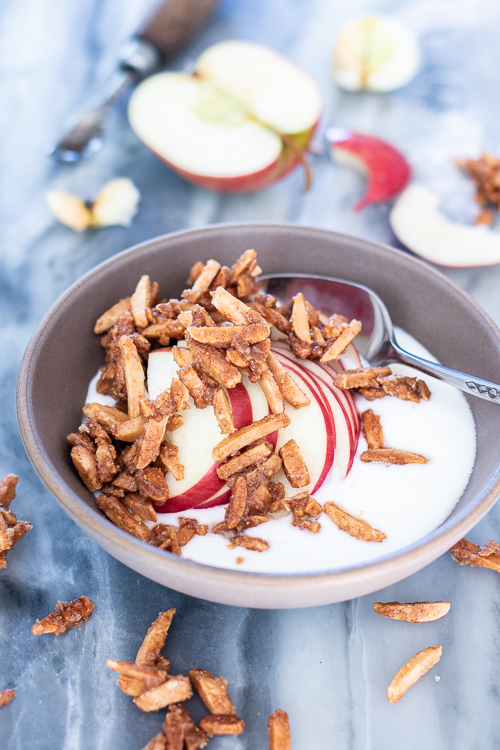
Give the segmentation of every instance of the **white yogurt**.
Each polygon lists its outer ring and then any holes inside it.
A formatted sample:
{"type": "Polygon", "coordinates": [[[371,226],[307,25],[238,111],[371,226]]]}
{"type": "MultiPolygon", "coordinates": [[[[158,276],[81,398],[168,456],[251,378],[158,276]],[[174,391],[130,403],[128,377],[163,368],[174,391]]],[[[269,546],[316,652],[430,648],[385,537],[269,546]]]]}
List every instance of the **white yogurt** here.
{"type": "MultiPolygon", "coordinates": [[[[465,490],[474,464],[476,449],[476,436],[474,420],[466,399],[460,391],[439,381],[426,377],[404,365],[391,365],[394,374],[416,376],[426,381],[431,391],[431,399],[417,404],[390,397],[369,402],[360,395],[355,397],[359,411],[371,408],[380,415],[386,446],[425,455],[428,464],[390,465],[360,462],[359,456],[368,447],[362,435],[352,469],[344,480],[334,468],[314,497],[321,505],[332,499],[350,514],[363,519],[387,535],[382,544],[357,540],[337,528],[324,512],[320,517],[321,530],[316,534],[293,527],[290,516],[271,521],[249,530],[245,534],[265,539],[271,546],[264,553],[258,553],[241,548],[229,549],[229,540],[219,535],[196,536],[182,551],[184,557],[212,566],[264,573],[303,573],[345,568],[374,560],[412,544],[439,526],[449,515],[465,490]]],[[[194,518],[201,524],[211,525],[224,520],[225,506],[201,510],[192,509],[179,514],[159,514],[158,523],[176,524],[178,515],[194,518]]],[[[397,337],[401,345],[416,354],[434,360],[426,349],[407,333],[397,330],[397,337]]],[[[97,375],[88,387],[87,402],[95,401],[112,405],[112,399],[99,395],[95,389],[97,375]]]]}

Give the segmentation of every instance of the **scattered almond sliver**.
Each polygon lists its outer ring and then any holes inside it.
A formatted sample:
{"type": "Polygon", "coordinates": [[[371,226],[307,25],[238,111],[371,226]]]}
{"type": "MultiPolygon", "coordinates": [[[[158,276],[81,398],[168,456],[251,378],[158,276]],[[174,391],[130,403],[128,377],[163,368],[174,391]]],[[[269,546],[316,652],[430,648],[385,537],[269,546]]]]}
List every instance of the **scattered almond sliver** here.
{"type": "Polygon", "coordinates": [[[377,602],[373,603],[373,608],[376,613],[383,616],[405,622],[422,623],[433,621],[439,619],[447,614],[450,609],[450,603],[443,601],[430,602],[426,601],[424,602],[405,603],[395,602],[389,602],[385,603],[377,602]]]}
{"type": "Polygon", "coordinates": [[[429,647],[417,653],[414,657],[404,664],[394,677],[387,691],[388,700],[392,703],[398,702],[408,689],[416,682],[440,660],[442,653],[442,647],[439,645],[435,647],[429,647]]]}
{"type": "Polygon", "coordinates": [[[411,464],[413,463],[424,464],[428,462],[428,459],[418,454],[412,453],[408,451],[399,450],[388,448],[379,448],[375,449],[370,449],[362,453],[360,457],[361,461],[366,462],[378,462],[401,465],[411,464]]]}
{"type": "Polygon", "coordinates": [[[0,689],[0,707],[7,705],[11,701],[12,701],[16,694],[15,690],[11,689],[0,689]]]}
{"type": "Polygon", "coordinates": [[[369,449],[382,449],[384,442],[383,430],[380,421],[380,417],[374,413],[370,408],[361,413],[363,434],[368,444],[369,449]]]}
{"type": "Polygon", "coordinates": [[[68,603],[63,601],[58,601],[53,612],[40,621],[36,619],[36,623],[32,627],[32,633],[36,635],[40,635],[49,633],[58,636],[75,626],[80,627],[82,623],[88,621],[94,610],[94,604],[90,598],[83,596],[68,603]]]}
{"type": "Polygon", "coordinates": [[[18,476],[13,474],[6,474],[0,482],[0,569],[7,567],[7,554],[14,546],[26,533],[32,529],[32,523],[25,521],[18,521],[15,515],[10,508],[11,502],[16,498],[16,488],[19,481],[18,476]]]}
{"type": "Polygon", "coordinates": [[[479,567],[488,568],[500,572],[500,554],[495,546],[497,544],[491,540],[483,548],[465,539],[462,539],[449,549],[453,559],[460,563],[460,565],[469,565],[472,567],[479,567]],[[483,554],[488,551],[487,555],[483,554]]]}
{"type": "Polygon", "coordinates": [[[324,507],[325,511],[331,520],[343,531],[360,540],[380,543],[387,537],[384,533],[370,526],[367,522],[352,516],[332,502],[327,502],[324,507]]]}
{"type": "Polygon", "coordinates": [[[268,720],[267,729],[269,740],[269,750],[291,750],[291,739],[288,714],[280,709],[277,709],[270,715],[268,720]]]}

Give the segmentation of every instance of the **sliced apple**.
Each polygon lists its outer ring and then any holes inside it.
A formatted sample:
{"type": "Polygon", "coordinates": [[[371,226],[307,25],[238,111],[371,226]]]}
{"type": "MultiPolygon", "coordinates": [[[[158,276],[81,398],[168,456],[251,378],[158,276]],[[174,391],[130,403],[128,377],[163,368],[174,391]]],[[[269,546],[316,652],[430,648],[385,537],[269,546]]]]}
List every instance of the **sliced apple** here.
{"type": "Polygon", "coordinates": [[[358,203],[354,206],[354,210],[359,211],[367,205],[389,200],[397,196],[408,183],[411,177],[411,167],[401,152],[385,141],[375,137],[352,132],[344,128],[332,127],[327,130],[326,136],[330,144],[333,157],[337,163],[357,169],[368,177],[368,184],[364,195],[358,203]]]}
{"type": "Polygon", "coordinates": [[[257,191],[270,185],[304,160],[304,153],[318,123],[322,109],[322,97],[317,85],[305,72],[271,49],[246,41],[227,41],[211,46],[200,56],[193,74],[167,72],[152,76],[139,85],[131,97],[128,113],[131,126],[147,147],[176,172],[200,187],[221,192],[238,193],[257,191]]]}
{"type": "Polygon", "coordinates": [[[397,18],[383,15],[373,15],[359,18],[347,24],[341,31],[335,46],[333,60],[333,76],[336,84],[349,91],[369,90],[375,92],[387,92],[395,90],[407,84],[417,73],[420,62],[420,57],[416,37],[412,30],[397,18]]]}
{"type": "Polygon", "coordinates": [[[350,393],[341,391],[333,385],[333,373],[330,368],[322,366],[311,360],[297,360],[282,342],[273,342],[273,348],[281,363],[296,375],[305,370],[327,403],[330,412],[334,421],[336,435],[335,450],[335,461],[343,476],[347,475],[352,465],[360,433],[360,421],[359,414],[350,393]]]}
{"type": "MultiPolygon", "coordinates": [[[[196,409],[190,397],[189,402],[191,408],[183,412],[184,425],[173,433],[172,439],[179,450],[179,459],[185,468],[185,478],[177,481],[169,471],[166,476],[170,496],[168,501],[157,510],[161,512],[180,512],[193,507],[214,497],[226,484],[219,478],[216,472],[217,466],[211,457],[211,450],[221,439],[220,429],[212,408],[196,409]]],[[[228,392],[233,411],[235,429],[251,424],[256,419],[260,419],[268,413],[267,402],[259,386],[247,382],[247,387],[240,383],[228,392]]],[[[170,386],[173,378],[177,376],[178,367],[169,348],[156,350],[150,354],[148,361],[148,395],[153,399],[170,386]]]]}
{"type": "MultiPolygon", "coordinates": [[[[359,418],[350,394],[339,391],[333,385],[333,370],[315,362],[297,360],[283,342],[275,342],[273,348],[280,361],[297,379],[302,390],[309,396],[310,404],[302,409],[295,409],[287,404],[285,408],[291,419],[289,426],[268,438],[277,450],[290,439],[296,440],[308,468],[311,482],[305,489],[313,493],[322,485],[330,471],[335,460],[344,476],[349,471],[356,448],[359,431],[359,418]]],[[[222,437],[212,408],[197,409],[190,403],[192,408],[183,412],[185,423],[173,434],[173,440],[179,449],[179,458],[186,470],[184,479],[177,482],[169,472],[167,478],[170,494],[169,500],[159,508],[159,512],[181,512],[194,507],[208,508],[229,502],[229,492],[216,473],[218,465],[211,459],[211,449],[222,437]]],[[[237,429],[265,416],[268,412],[268,405],[261,388],[244,377],[242,382],[236,388],[228,390],[237,429]]],[[[148,365],[148,390],[150,398],[154,398],[170,385],[177,372],[177,367],[170,349],[159,349],[150,354],[148,365]]],[[[276,478],[283,482],[288,496],[295,493],[282,472],[276,478]]]]}
{"type": "MultiPolygon", "coordinates": [[[[285,411],[291,419],[290,424],[280,431],[276,448],[278,450],[291,439],[295,440],[308,469],[311,482],[300,491],[308,491],[312,494],[322,485],[332,467],[335,455],[336,441],[336,431],[333,415],[319,383],[315,382],[303,368],[295,367],[291,361],[276,353],[281,362],[293,375],[310,400],[309,406],[297,409],[285,403],[285,411]]],[[[291,487],[283,471],[275,478],[284,483],[286,494],[289,497],[297,492],[291,487]]]]}
{"type": "Polygon", "coordinates": [[[439,209],[440,201],[438,196],[421,185],[411,184],[401,195],[396,202],[390,214],[390,223],[396,236],[407,248],[429,261],[440,266],[458,268],[487,266],[500,264],[500,234],[484,225],[471,226],[458,223],[447,218],[439,209]]]}

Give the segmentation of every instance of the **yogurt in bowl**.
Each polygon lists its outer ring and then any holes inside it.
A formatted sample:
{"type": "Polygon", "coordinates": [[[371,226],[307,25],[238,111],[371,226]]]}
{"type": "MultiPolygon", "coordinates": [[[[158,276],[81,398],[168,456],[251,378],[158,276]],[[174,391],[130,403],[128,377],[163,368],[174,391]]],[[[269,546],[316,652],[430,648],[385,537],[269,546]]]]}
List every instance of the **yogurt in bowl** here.
{"type": "MultiPolygon", "coordinates": [[[[109,413],[100,414],[97,404],[115,408],[116,402],[104,393],[123,386],[110,381],[108,366],[90,382],[85,412],[115,439],[126,425],[141,421],[136,445],[140,445],[152,416],[146,416],[176,387],[185,389],[180,427],[164,435],[169,454],[175,453],[175,467],[164,461],[160,442],[149,460],[151,478],[160,470],[165,473],[165,495],[158,496],[141,477],[146,466],[120,466],[120,451],[127,454],[131,445],[117,441],[116,479],[98,488],[113,499],[100,499],[102,509],[114,522],[145,541],[204,565],[271,574],[316,573],[326,569],[344,569],[376,560],[420,540],[446,520],[465,489],[473,469],[476,450],[476,434],[473,416],[463,393],[433,379],[417,380],[409,367],[394,365],[390,377],[423,389],[424,399],[411,390],[400,398],[374,396],[364,389],[338,388],[342,374],[366,371],[355,348],[355,336],[330,360],[325,353],[350,325],[345,318],[330,339],[332,320],[337,326],[339,314],[327,319],[319,310],[309,314],[317,329],[304,318],[308,304],[301,294],[295,297],[293,308],[278,312],[272,298],[266,311],[260,298],[245,294],[251,306],[228,294],[217,304],[224,288],[214,283],[222,272],[213,259],[192,272],[193,286],[184,293],[188,303],[175,300],[150,306],[150,278],[142,277],[127,309],[112,309],[99,318],[98,330],[106,323],[108,359],[122,329],[136,342],[143,353],[148,335],[147,370],[140,403],[142,417],[132,412],[128,395],[128,421],[120,421],[117,432],[108,426],[109,413]],[[222,464],[212,457],[222,439],[221,432],[234,433],[265,420],[272,413],[284,412],[289,422],[276,432],[265,433],[267,453],[237,471],[223,473],[242,451],[229,452],[222,464]],[[361,416],[370,408],[382,426],[384,445],[397,448],[409,462],[399,466],[369,459],[370,435],[361,436],[361,416]],[[263,343],[233,345],[227,333],[248,327],[265,322],[266,317],[275,336],[272,342],[266,337],[268,360],[260,361],[258,376],[251,376],[263,343]],[[356,522],[377,531],[371,540],[347,531],[326,512],[332,502],[356,522]],[[215,400],[203,402],[195,388],[221,389],[233,424],[226,430],[218,417],[215,400]],[[279,379],[274,368],[282,367],[295,382],[307,403],[288,403],[278,387],[279,379]],[[307,476],[299,482],[290,477],[282,450],[292,444],[307,476]],[[228,522],[236,497],[235,481],[240,476],[246,497],[236,523],[228,522]],[[276,467],[257,489],[249,484],[250,476],[274,459],[276,467]],[[308,326],[321,344],[319,350],[307,349],[308,326]],[[221,333],[223,345],[201,344],[198,340],[221,333]],[[157,339],[175,333],[174,346],[162,347],[157,339]],[[186,523],[194,530],[184,545],[186,523]],[[309,498],[313,498],[310,514],[302,507],[309,498]],[[268,498],[255,504],[256,490],[268,498]],[[240,364],[227,373],[226,362],[240,364]],[[135,528],[127,515],[136,515],[135,528]],[[207,291],[211,285],[214,305],[207,291]],[[206,359],[212,350],[215,360],[206,359]]],[[[431,355],[413,336],[398,330],[404,346],[430,359],[431,355]]],[[[247,251],[224,273],[226,285],[250,257],[255,264],[255,251],[247,251]]],[[[130,374],[124,371],[128,391],[130,374]]]]}
{"type": "MultiPolygon", "coordinates": [[[[129,567],[164,585],[191,595],[223,603],[250,607],[279,608],[315,606],[367,594],[404,578],[436,559],[467,533],[495,503],[500,493],[500,458],[494,448],[500,424],[500,410],[478,399],[468,399],[476,425],[477,455],[468,485],[449,517],[426,536],[396,552],[383,552],[391,531],[365,509],[366,520],[387,535],[381,543],[363,542],[367,549],[376,548],[377,559],[339,568],[325,565],[320,572],[264,573],[244,569],[248,559],[263,559],[268,554],[236,549],[227,552],[246,559],[234,569],[192,561],[190,549],[215,535],[193,538],[177,557],[123,532],[97,509],[95,497],[83,486],[69,458],[64,436],[79,424],[88,386],[103,360],[103,350],[91,329],[102,311],[133,290],[133,282],[145,272],[158,281],[166,297],[179,295],[190,267],[201,257],[216,257],[229,266],[244,247],[258,246],[260,263],[270,274],[280,272],[323,274],[366,284],[384,300],[395,323],[410,334],[449,367],[493,379],[500,368],[500,336],[496,327],[468,296],[435,270],[406,254],[381,245],[327,231],[290,225],[270,225],[253,223],[192,230],[157,238],[111,258],[78,281],[43,318],[27,349],[20,372],[18,387],[18,411],[21,431],[28,453],[43,481],[73,520],[104,549],[129,567]]],[[[433,402],[438,384],[428,380],[432,399],[415,405],[388,397],[367,405],[381,415],[387,446],[414,451],[430,458],[426,465],[388,466],[368,464],[362,468],[408,477],[407,471],[430,468],[432,455],[414,441],[399,444],[381,408],[417,409],[421,415],[433,402]]],[[[246,530],[245,535],[261,535],[284,521],[290,524],[290,516],[246,530]]],[[[292,527],[305,544],[317,544],[318,534],[292,527]]],[[[324,512],[319,518],[322,530],[333,524],[324,512]]],[[[343,532],[346,543],[360,547],[362,543],[343,532]]],[[[333,500],[347,511],[347,499],[336,496],[333,500]]],[[[223,536],[214,540],[224,546],[231,543],[223,536]]],[[[401,508],[405,495],[406,481],[401,487],[401,508]]],[[[192,510],[173,515],[192,516],[192,510]]],[[[359,510],[352,506],[352,517],[359,510]]]]}

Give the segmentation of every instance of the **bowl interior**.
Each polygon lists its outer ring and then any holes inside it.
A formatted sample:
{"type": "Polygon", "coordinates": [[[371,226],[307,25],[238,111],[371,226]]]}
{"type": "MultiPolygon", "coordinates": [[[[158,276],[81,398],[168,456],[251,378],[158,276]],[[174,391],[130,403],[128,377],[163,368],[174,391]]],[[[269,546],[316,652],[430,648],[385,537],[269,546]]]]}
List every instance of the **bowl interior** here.
{"type": "MultiPolygon", "coordinates": [[[[213,258],[230,265],[241,252],[250,247],[257,249],[264,273],[292,272],[329,275],[364,284],[372,288],[384,301],[395,323],[419,339],[444,365],[495,381],[500,371],[500,333],[483,312],[464,294],[439,273],[404,253],[362,240],[321,230],[289,225],[246,224],[217,226],[160,237],[116,256],[88,274],[68,291],[49,312],[33,338],[23,365],[25,384],[19,403],[21,425],[29,425],[28,449],[39,471],[41,462],[45,463],[45,481],[49,471],[53,478],[49,486],[63,504],[68,497],[87,506],[93,514],[103,520],[72,466],[66,436],[78,427],[89,381],[104,362],[104,352],[92,330],[97,317],[120,298],[131,294],[140,276],[146,273],[159,282],[162,296],[177,297],[184,288],[189,269],[197,260],[213,258]],[[36,445],[37,459],[33,458],[33,445],[36,445]]],[[[479,399],[468,396],[476,420],[478,442],[476,463],[468,487],[449,519],[474,509],[497,479],[500,467],[498,453],[492,449],[500,431],[500,408],[479,399]]]]}

